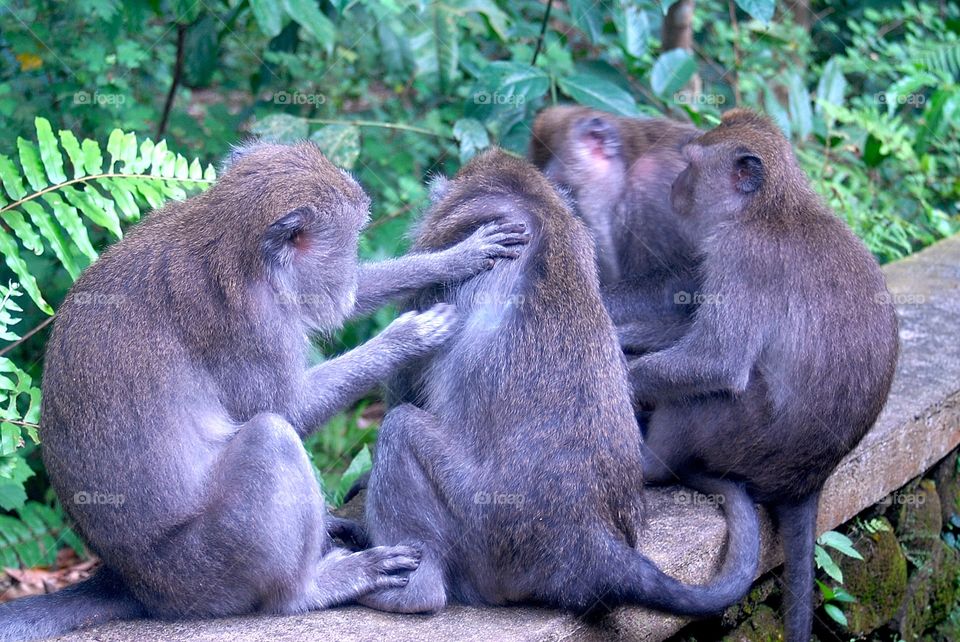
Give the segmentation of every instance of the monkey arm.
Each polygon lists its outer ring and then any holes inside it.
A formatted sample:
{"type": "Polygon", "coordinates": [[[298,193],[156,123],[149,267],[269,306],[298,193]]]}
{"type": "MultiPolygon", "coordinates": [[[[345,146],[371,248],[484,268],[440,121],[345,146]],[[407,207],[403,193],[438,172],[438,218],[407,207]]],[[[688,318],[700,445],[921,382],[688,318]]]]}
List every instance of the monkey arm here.
{"type": "Polygon", "coordinates": [[[694,276],[686,271],[672,272],[664,270],[655,270],[641,276],[602,287],[601,294],[604,306],[614,323],[618,325],[639,321],[651,322],[663,316],[679,319],[689,318],[696,309],[695,298],[700,288],[694,276]]]}
{"type": "Polygon", "coordinates": [[[621,348],[625,353],[632,354],[648,353],[662,350],[667,348],[681,339],[690,327],[689,318],[658,317],[647,321],[640,321],[617,326],[617,332],[621,348]]]}
{"type": "Polygon", "coordinates": [[[401,258],[361,265],[358,280],[357,302],[352,316],[363,316],[390,302],[434,285],[458,282],[492,268],[496,259],[513,259],[519,256],[519,247],[528,243],[530,238],[524,223],[510,222],[494,222],[482,226],[464,240],[449,248],[436,252],[410,254],[401,258]]]}
{"type": "Polygon", "coordinates": [[[357,303],[350,316],[358,317],[370,314],[382,306],[435,284],[442,283],[457,275],[441,252],[433,254],[412,254],[399,258],[361,265],[358,280],[357,303]]]}

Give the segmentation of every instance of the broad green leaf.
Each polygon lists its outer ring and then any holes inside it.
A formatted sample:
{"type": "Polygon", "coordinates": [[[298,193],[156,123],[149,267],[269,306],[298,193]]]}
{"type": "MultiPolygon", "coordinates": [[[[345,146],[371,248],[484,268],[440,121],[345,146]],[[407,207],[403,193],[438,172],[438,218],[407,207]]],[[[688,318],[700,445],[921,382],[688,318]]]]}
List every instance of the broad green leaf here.
{"type": "Polygon", "coordinates": [[[840,107],[843,103],[844,93],[847,83],[840,67],[838,56],[833,56],[825,65],[817,89],[817,96],[818,100],[817,113],[822,115],[823,109],[820,105],[819,100],[840,107]]]}
{"type": "Polygon", "coordinates": [[[314,40],[325,47],[328,53],[332,51],[336,36],[336,29],[334,25],[320,10],[316,0],[284,0],[287,15],[300,25],[307,34],[314,40]]]}
{"type": "Polygon", "coordinates": [[[291,143],[307,138],[309,130],[309,125],[306,120],[287,114],[273,114],[255,122],[250,131],[264,140],[272,142],[291,143]]]}
{"type": "Polygon", "coordinates": [[[586,74],[575,74],[568,77],[558,79],[558,84],[563,92],[581,104],[610,112],[627,116],[636,116],[638,113],[635,99],[626,91],[609,81],[594,75],[586,74]]]}
{"type": "Polygon", "coordinates": [[[262,33],[271,38],[277,36],[280,32],[282,28],[283,10],[283,4],[274,0],[250,0],[250,6],[255,19],[262,33]]]}
{"type": "Polygon", "coordinates": [[[138,181],[136,184],[137,189],[147,202],[152,210],[160,209],[166,201],[156,188],[147,181],[138,181]]]}
{"type": "Polygon", "coordinates": [[[26,201],[21,205],[29,215],[33,223],[52,248],[57,258],[63,265],[73,280],[79,277],[80,269],[73,257],[66,239],[50,214],[41,204],[35,201],[26,201]]]}
{"type": "Polygon", "coordinates": [[[467,0],[457,5],[460,12],[474,12],[481,13],[487,20],[491,28],[502,41],[507,41],[509,28],[508,26],[509,18],[506,13],[497,6],[493,0],[467,0]]]}
{"type": "Polygon", "coordinates": [[[27,192],[23,185],[21,175],[16,166],[10,158],[4,155],[0,155],[0,179],[7,193],[12,200],[18,200],[26,196],[27,192]]]}
{"type": "Polygon", "coordinates": [[[65,182],[67,178],[64,173],[63,160],[58,144],[48,120],[41,117],[35,117],[35,124],[40,156],[48,178],[51,184],[57,184],[65,182]]]}
{"type": "Polygon", "coordinates": [[[3,221],[12,229],[23,244],[24,248],[32,252],[37,255],[41,254],[43,250],[42,240],[30,224],[16,208],[10,210],[5,210],[2,214],[3,221]]]}
{"type": "MultiPolygon", "coordinates": [[[[40,309],[50,315],[54,313],[53,309],[44,299],[41,294],[35,278],[30,271],[28,266],[19,255],[18,247],[14,239],[0,227],[0,251],[3,255],[6,264],[17,277],[22,287],[40,309]]],[[[5,507],[2,502],[0,498],[0,507],[5,507]]]]}
{"type": "Polygon", "coordinates": [[[645,53],[647,41],[650,33],[650,27],[648,15],[645,11],[629,0],[621,0],[620,9],[615,15],[615,21],[623,49],[626,53],[635,58],[639,58],[645,53]]]}
{"type": "Polygon", "coordinates": [[[69,158],[73,167],[73,179],[80,178],[86,175],[85,164],[85,157],[80,145],[75,135],[70,130],[60,130],[59,135],[61,143],[69,158]]]}
{"type": "Polygon", "coordinates": [[[343,497],[351,487],[356,480],[363,474],[369,471],[372,467],[372,458],[368,446],[364,445],[360,452],[354,458],[349,465],[341,478],[338,488],[338,496],[343,497]]]}
{"type": "Polygon", "coordinates": [[[213,75],[220,65],[218,33],[219,25],[211,13],[205,13],[200,19],[194,22],[187,28],[184,39],[184,55],[183,80],[185,85],[192,88],[205,87],[209,85],[213,75]]]}
{"type": "Polygon", "coordinates": [[[49,186],[48,185],[37,148],[34,144],[18,136],[17,143],[21,165],[28,182],[34,191],[39,191],[49,186]]]}
{"type": "Polygon", "coordinates": [[[744,11],[752,17],[765,23],[769,23],[773,17],[775,9],[775,0],[736,0],[736,4],[744,11]]]}
{"type": "Polygon", "coordinates": [[[655,62],[651,74],[651,87],[655,94],[662,98],[669,99],[677,92],[685,86],[697,69],[696,61],[688,51],[678,48],[666,52],[660,55],[655,62]]]}
{"type": "Polygon", "coordinates": [[[825,611],[830,618],[845,628],[849,625],[846,617],[840,608],[832,604],[825,604],[824,607],[825,611]]]}
{"type": "Polygon", "coordinates": [[[838,602],[847,603],[856,603],[857,599],[843,588],[841,587],[837,587],[834,591],[833,600],[838,602]]]}
{"type": "Polygon", "coordinates": [[[453,128],[453,133],[460,145],[460,157],[461,163],[465,163],[479,151],[489,147],[490,143],[488,133],[483,124],[474,119],[464,118],[456,121],[453,128]]]}
{"type": "Polygon", "coordinates": [[[853,546],[852,540],[848,537],[836,531],[827,531],[820,536],[817,541],[821,546],[833,548],[847,556],[859,560],[864,560],[861,555],[853,546]]]}
{"type": "Polygon", "coordinates": [[[792,124],[798,139],[803,140],[813,131],[813,117],[810,96],[801,76],[796,72],[791,72],[788,82],[789,90],[788,106],[792,124]]]}
{"type": "Polygon", "coordinates": [[[571,16],[575,25],[584,32],[593,43],[597,43],[602,35],[603,21],[604,19],[602,9],[599,3],[594,0],[569,0],[568,5],[571,16]]]}
{"type": "Polygon", "coordinates": [[[815,559],[817,566],[823,570],[829,576],[836,581],[843,584],[843,576],[841,570],[824,548],[820,546],[815,546],[815,559]]]}
{"type": "Polygon", "coordinates": [[[82,221],[76,208],[65,202],[56,191],[45,193],[42,197],[51,207],[55,218],[66,231],[81,252],[93,262],[98,256],[90,241],[87,230],[82,221]]]}
{"type": "Polygon", "coordinates": [[[17,425],[7,422],[2,422],[0,425],[0,456],[12,455],[17,449],[20,443],[20,429],[17,425]]]}
{"type": "Polygon", "coordinates": [[[764,107],[766,112],[784,133],[785,137],[790,138],[792,133],[792,128],[789,113],[779,102],[774,91],[768,85],[764,85],[764,107]]]}
{"type": "Polygon", "coordinates": [[[333,164],[346,169],[353,169],[360,154],[360,132],[357,127],[346,125],[329,125],[319,129],[312,134],[310,138],[333,164]]]}

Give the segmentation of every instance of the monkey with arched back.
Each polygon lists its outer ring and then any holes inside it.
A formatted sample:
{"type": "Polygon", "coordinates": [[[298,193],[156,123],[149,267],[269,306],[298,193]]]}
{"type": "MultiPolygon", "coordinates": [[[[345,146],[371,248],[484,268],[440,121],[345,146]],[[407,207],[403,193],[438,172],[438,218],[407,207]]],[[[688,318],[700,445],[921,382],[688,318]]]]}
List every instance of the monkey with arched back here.
{"type": "Polygon", "coordinates": [[[257,144],[239,151],[222,177],[207,192],[152,213],[83,273],[60,308],[46,352],[40,432],[46,471],[65,509],[103,565],[92,578],[65,590],[0,605],[0,641],[45,637],[113,619],[146,616],[180,618],[264,612],[293,613],[351,602],[372,589],[404,586],[420,555],[409,546],[380,547],[353,553],[335,545],[328,531],[349,533],[343,522],[329,518],[301,439],[414,358],[423,357],[451,336],[458,319],[452,305],[404,314],[366,344],[315,367],[307,368],[308,331],[335,331],[348,315],[433,283],[457,281],[491,268],[495,259],[515,257],[526,236],[518,226],[490,225],[442,252],[414,254],[379,265],[357,266],[357,238],[368,217],[369,200],[355,180],[328,162],[313,144],[288,145],[257,144]]]}
{"type": "Polygon", "coordinates": [[[529,147],[529,158],[546,176],[569,191],[574,200],[576,213],[584,220],[594,240],[604,304],[618,328],[622,346],[629,353],[640,353],[665,347],[679,339],[688,328],[696,303],[699,286],[696,250],[686,230],[678,224],[669,202],[670,186],[685,165],[681,152],[683,145],[702,133],[695,127],[664,118],[627,118],[580,106],[554,106],[541,111],[536,118],[529,147]]]}
{"type": "Polygon", "coordinates": [[[391,405],[380,430],[366,502],[367,526],[376,545],[416,545],[422,554],[407,586],[378,590],[360,598],[362,604],[390,612],[437,612],[450,601],[471,604],[537,603],[583,613],[623,604],[640,604],[676,613],[695,615],[714,614],[739,599],[749,588],[757,567],[759,528],[755,507],[737,483],[708,479],[698,488],[722,495],[729,524],[728,550],[723,568],[709,584],[691,587],[666,575],[636,548],[643,514],[640,438],[630,399],[625,362],[600,296],[592,247],[588,233],[544,176],[527,162],[494,149],[472,160],[451,182],[430,190],[438,200],[425,217],[414,248],[421,252],[443,251],[488,224],[524,224],[532,238],[517,260],[499,263],[491,270],[453,287],[427,288],[413,299],[415,306],[456,305],[462,317],[462,329],[437,352],[401,371],[390,383],[391,405]]]}
{"type": "Polygon", "coordinates": [[[700,304],[689,330],[677,344],[632,360],[629,367],[635,395],[655,406],[645,430],[644,471],[649,481],[668,483],[706,474],[744,481],[752,497],[770,508],[778,520],[785,560],[784,605],[787,639],[791,642],[808,642],[812,624],[813,560],[818,499],[825,481],[843,457],[856,446],[880,413],[890,388],[898,353],[897,319],[879,265],[860,240],[819,199],[796,160],[789,142],[769,119],[740,108],[725,113],[719,126],[683,147],[688,164],[672,185],[671,201],[678,220],[696,241],[702,256],[702,291],[709,301],[700,304]]]}

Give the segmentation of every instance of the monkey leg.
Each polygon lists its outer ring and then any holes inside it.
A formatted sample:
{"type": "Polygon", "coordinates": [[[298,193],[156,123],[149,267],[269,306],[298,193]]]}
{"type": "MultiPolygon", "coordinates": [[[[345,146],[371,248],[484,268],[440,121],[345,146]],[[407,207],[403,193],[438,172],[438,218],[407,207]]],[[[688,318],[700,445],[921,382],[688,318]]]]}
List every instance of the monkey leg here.
{"type": "Polygon", "coordinates": [[[394,564],[414,568],[417,562],[403,558],[416,552],[408,548],[382,559],[383,550],[367,557],[333,548],[324,524],[325,507],[306,452],[294,428],[278,415],[261,413],[239,428],[222,450],[208,481],[208,493],[192,519],[175,527],[149,551],[152,558],[140,582],[129,582],[130,587],[154,616],[168,617],[233,615],[256,611],[295,612],[351,601],[364,592],[395,583],[379,581],[394,576],[394,564]]]}
{"type": "Polygon", "coordinates": [[[388,412],[379,433],[375,460],[367,497],[367,523],[375,544],[409,543],[421,547],[422,556],[419,568],[411,575],[407,587],[370,593],[360,599],[361,604],[381,610],[405,613],[428,613],[440,611],[447,604],[448,594],[444,570],[453,539],[463,534],[455,515],[469,510],[472,482],[476,476],[465,456],[454,447],[454,434],[443,427],[434,416],[407,403],[388,412]],[[456,485],[452,479],[454,475],[460,480],[456,485]]]}
{"type": "Polygon", "coordinates": [[[617,326],[618,339],[622,350],[628,354],[639,354],[661,350],[666,348],[680,340],[689,328],[690,320],[667,317],[660,317],[646,321],[641,321],[628,323],[617,326]]]}

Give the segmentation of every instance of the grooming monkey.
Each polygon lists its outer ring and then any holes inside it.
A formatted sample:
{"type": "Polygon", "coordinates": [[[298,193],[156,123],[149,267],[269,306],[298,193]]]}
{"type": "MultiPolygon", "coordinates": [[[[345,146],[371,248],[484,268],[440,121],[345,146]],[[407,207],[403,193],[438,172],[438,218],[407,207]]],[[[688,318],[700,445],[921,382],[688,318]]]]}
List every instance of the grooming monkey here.
{"type": "Polygon", "coordinates": [[[356,181],[327,161],[313,144],[288,145],[257,144],[238,151],[221,179],[205,193],[153,213],[108,251],[78,279],[61,307],[47,348],[41,422],[44,461],[54,489],[84,538],[104,563],[91,579],[53,594],[22,599],[0,606],[0,640],[46,637],[112,619],[145,616],[176,618],[265,612],[294,613],[346,603],[373,589],[404,586],[420,555],[409,546],[380,547],[355,553],[335,546],[328,531],[348,531],[343,523],[329,518],[301,439],[413,359],[423,357],[450,337],[458,318],[451,305],[403,315],[368,343],[316,367],[307,368],[308,331],[335,331],[353,311],[365,312],[393,297],[439,282],[455,282],[491,268],[494,259],[514,257],[526,237],[490,224],[445,251],[411,255],[379,265],[357,266],[357,237],[368,217],[369,201],[356,181]]]}
{"type": "Polygon", "coordinates": [[[471,604],[535,603],[584,613],[631,602],[686,615],[714,614],[739,599],[749,588],[757,567],[759,528],[756,511],[740,484],[706,479],[698,488],[724,496],[729,525],[728,555],[722,570],[708,586],[689,586],[667,576],[636,548],[643,513],[640,436],[632,410],[625,363],[599,295],[592,245],[586,230],[540,172],[524,161],[494,149],[471,161],[451,182],[434,187],[435,202],[422,224],[415,251],[442,252],[489,224],[522,225],[532,238],[518,260],[498,263],[492,270],[453,287],[423,289],[413,305],[455,304],[463,320],[462,329],[433,355],[402,371],[389,385],[394,398],[381,428],[367,498],[367,523],[373,543],[380,545],[415,545],[422,553],[419,566],[406,586],[378,590],[359,598],[362,604],[391,612],[437,612],[450,601],[471,604]]]}
{"type": "Polygon", "coordinates": [[[535,121],[528,157],[545,175],[572,193],[577,214],[586,222],[595,243],[604,303],[618,329],[622,346],[627,352],[643,352],[664,347],[679,339],[689,326],[698,289],[696,251],[687,233],[678,223],[669,203],[670,185],[685,165],[680,149],[701,132],[694,127],[663,118],[625,118],[580,106],[556,106],[542,110],[535,121]]]}
{"type": "Polygon", "coordinates": [[[702,253],[702,291],[712,302],[699,305],[689,332],[674,346],[633,359],[628,366],[635,395],[655,406],[645,432],[644,472],[648,481],[668,483],[706,474],[745,481],[751,497],[771,508],[779,523],[785,560],[784,615],[788,642],[808,642],[811,632],[817,507],[820,492],[828,476],[869,430],[886,401],[898,354],[897,320],[878,264],[860,240],[820,201],[796,161],[789,143],[769,119],[740,108],[726,113],[720,125],[683,148],[688,164],[671,187],[671,202],[679,220],[702,253]]]}

